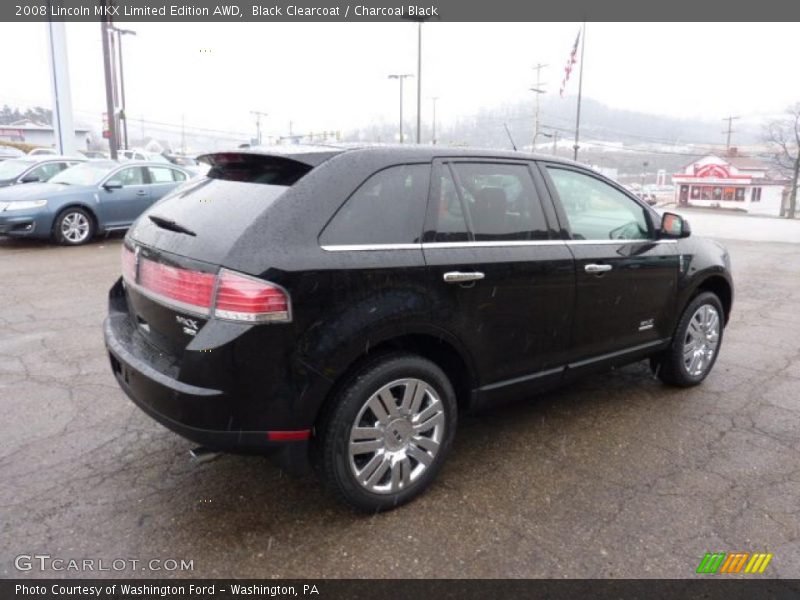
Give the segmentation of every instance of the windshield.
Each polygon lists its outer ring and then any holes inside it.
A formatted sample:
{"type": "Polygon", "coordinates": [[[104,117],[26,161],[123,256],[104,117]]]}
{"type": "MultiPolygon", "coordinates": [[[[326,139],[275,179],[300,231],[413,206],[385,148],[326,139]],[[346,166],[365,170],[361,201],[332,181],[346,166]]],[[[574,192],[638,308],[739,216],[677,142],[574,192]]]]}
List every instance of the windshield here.
{"type": "Polygon", "coordinates": [[[34,161],[17,159],[12,159],[0,162],[0,180],[11,179],[18,177],[27,169],[31,167],[36,162],[34,161]]]}
{"type": "Polygon", "coordinates": [[[66,169],[51,179],[50,183],[59,183],[80,186],[94,185],[100,182],[117,164],[112,162],[108,162],[90,161],[92,162],[83,163],[66,169]]]}

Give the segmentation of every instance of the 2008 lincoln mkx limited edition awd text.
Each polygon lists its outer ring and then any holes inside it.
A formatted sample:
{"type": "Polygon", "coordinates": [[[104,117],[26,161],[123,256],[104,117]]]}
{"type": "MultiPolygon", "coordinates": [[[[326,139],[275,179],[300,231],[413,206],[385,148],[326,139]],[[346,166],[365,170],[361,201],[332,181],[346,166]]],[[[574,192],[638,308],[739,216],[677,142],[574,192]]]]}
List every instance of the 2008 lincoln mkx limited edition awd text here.
{"type": "Polygon", "coordinates": [[[294,147],[279,153],[250,149],[204,156],[211,167],[206,177],[186,182],[150,208],[129,229],[122,251],[122,276],[112,289],[104,333],[113,372],[124,391],[145,413],[190,440],[216,451],[273,453],[283,467],[299,473],[313,466],[341,500],[368,512],[396,507],[422,493],[441,469],[456,433],[457,412],[524,397],[582,375],[645,359],[664,383],[680,386],[699,385],[714,366],[731,311],[733,291],[728,252],[716,242],[690,236],[689,224],[678,215],[657,212],[613,182],[577,163],[521,153],[426,147],[294,147]]]}

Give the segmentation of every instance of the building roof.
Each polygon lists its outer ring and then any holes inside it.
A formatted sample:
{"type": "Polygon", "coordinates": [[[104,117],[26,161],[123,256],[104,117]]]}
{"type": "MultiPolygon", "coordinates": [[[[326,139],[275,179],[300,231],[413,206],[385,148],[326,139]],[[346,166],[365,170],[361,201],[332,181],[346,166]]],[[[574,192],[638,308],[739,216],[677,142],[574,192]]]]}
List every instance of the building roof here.
{"type": "MultiPolygon", "coordinates": [[[[14,129],[30,131],[53,131],[53,127],[50,125],[38,123],[28,119],[24,119],[0,126],[0,128],[7,129],[14,129]]],[[[90,131],[90,128],[80,127],[75,127],[74,129],[76,133],[85,133],[90,131]]]]}

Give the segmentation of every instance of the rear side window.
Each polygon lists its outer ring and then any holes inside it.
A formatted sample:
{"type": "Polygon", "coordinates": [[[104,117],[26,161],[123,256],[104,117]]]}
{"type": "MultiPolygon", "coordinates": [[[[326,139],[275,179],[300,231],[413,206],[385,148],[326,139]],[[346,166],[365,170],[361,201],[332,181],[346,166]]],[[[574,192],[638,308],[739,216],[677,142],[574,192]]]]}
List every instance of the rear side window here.
{"type": "Polygon", "coordinates": [[[320,245],[402,244],[420,242],[423,227],[424,215],[428,192],[430,165],[398,165],[375,173],[356,190],[334,216],[320,236],[320,245]]]}

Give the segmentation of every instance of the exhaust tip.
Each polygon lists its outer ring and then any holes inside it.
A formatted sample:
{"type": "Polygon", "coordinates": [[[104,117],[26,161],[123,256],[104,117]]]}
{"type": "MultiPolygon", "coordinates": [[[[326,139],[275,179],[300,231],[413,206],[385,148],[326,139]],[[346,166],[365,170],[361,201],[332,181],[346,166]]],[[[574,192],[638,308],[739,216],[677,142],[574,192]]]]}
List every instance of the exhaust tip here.
{"type": "Polygon", "coordinates": [[[206,447],[200,446],[189,451],[190,461],[196,464],[200,464],[209,462],[219,457],[221,453],[210,449],[206,447]]]}

